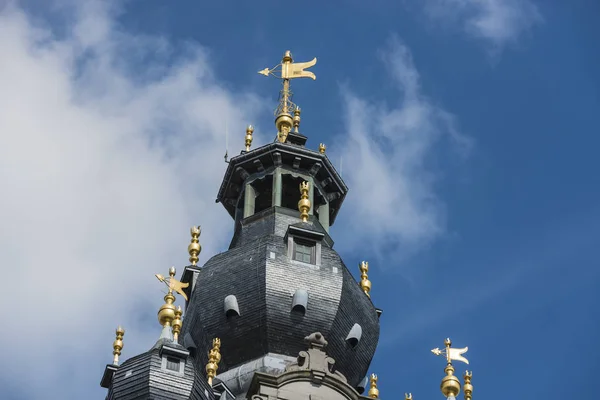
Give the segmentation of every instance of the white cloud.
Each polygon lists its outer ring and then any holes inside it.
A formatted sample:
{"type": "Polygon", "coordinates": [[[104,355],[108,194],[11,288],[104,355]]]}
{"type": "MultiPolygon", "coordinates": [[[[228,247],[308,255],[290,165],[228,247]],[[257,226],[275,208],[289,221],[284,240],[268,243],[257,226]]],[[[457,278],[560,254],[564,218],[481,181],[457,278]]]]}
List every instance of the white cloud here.
{"type": "Polygon", "coordinates": [[[227,246],[233,224],[222,224],[229,219],[222,207],[213,203],[226,165],[223,161],[225,117],[229,115],[229,129],[239,133],[239,148],[243,143],[243,124],[256,120],[257,104],[266,104],[250,95],[228,93],[213,77],[204,48],[188,48],[185,56],[172,55],[164,39],[134,36],[120,30],[103,2],[83,2],[65,36],[60,38],[12,5],[0,10],[0,46],[3,60],[0,64],[0,104],[0,250],[4,280],[2,318],[6,326],[0,333],[5,361],[0,368],[0,385],[16,390],[19,398],[101,398],[103,390],[98,385],[105,364],[111,361],[111,345],[116,324],[126,326],[124,359],[148,348],[161,332],[157,321],[148,328],[146,316],[154,317],[162,299],[160,283],[152,276],[157,272],[165,273],[170,265],[186,266],[190,224],[202,223],[203,259],[227,246]],[[144,71],[134,71],[127,65],[143,56],[146,60],[144,71]]]}
{"type": "Polygon", "coordinates": [[[426,0],[425,7],[428,15],[438,21],[448,20],[453,22],[458,21],[463,25],[466,32],[476,37],[486,40],[498,49],[507,43],[516,41],[520,35],[542,21],[541,15],[535,4],[529,0],[426,0]]]}
{"type": "MultiPolygon", "coordinates": [[[[0,368],[0,386],[8,387],[22,399],[73,398],[102,398],[104,391],[98,385],[105,363],[110,362],[114,327],[119,323],[126,327],[124,359],[146,350],[161,332],[157,322],[149,323],[161,303],[160,286],[152,274],[186,264],[190,223],[201,223],[203,228],[201,262],[227,245],[232,231],[227,214],[214,200],[225,168],[223,157],[225,118],[242,146],[243,126],[271,107],[251,94],[231,94],[213,76],[206,49],[195,46],[174,50],[165,39],[132,35],[120,29],[105,2],[89,0],[80,3],[71,25],[62,26],[67,33],[60,37],[13,6],[0,9],[0,48],[4,51],[0,68],[0,220],[0,247],[6,304],[0,313],[7,327],[0,332],[6,362],[0,368]],[[142,59],[145,70],[138,69],[142,59]]],[[[426,162],[436,144],[444,135],[466,144],[453,127],[453,116],[435,105],[420,92],[419,76],[406,46],[396,40],[383,57],[395,84],[403,96],[397,108],[367,103],[347,89],[344,94],[348,109],[349,139],[342,151],[347,168],[344,176],[351,189],[341,224],[355,230],[342,232],[340,243],[352,245],[365,240],[376,248],[403,245],[403,253],[421,247],[443,232],[443,207],[434,193],[434,174],[426,162]]],[[[264,141],[257,126],[255,144],[264,141]]]]}
{"type": "Polygon", "coordinates": [[[435,193],[435,172],[428,161],[434,154],[435,146],[446,137],[459,146],[454,149],[468,150],[471,142],[454,128],[454,117],[422,94],[419,74],[415,66],[409,49],[399,39],[393,38],[384,52],[380,52],[383,63],[388,66],[392,87],[396,88],[400,98],[397,104],[391,107],[386,104],[373,104],[361,99],[349,89],[345,89],[348,127],[344,137],[338,141],[345,144],[341,152],[345,163],[351,165],[343,175],[350,188],[341,225],[346,233],[342,246],[358,246],[379,251],[392,251],[385,258],[405,257],[427,245],[445,230],[443,204],[435,193]]]}

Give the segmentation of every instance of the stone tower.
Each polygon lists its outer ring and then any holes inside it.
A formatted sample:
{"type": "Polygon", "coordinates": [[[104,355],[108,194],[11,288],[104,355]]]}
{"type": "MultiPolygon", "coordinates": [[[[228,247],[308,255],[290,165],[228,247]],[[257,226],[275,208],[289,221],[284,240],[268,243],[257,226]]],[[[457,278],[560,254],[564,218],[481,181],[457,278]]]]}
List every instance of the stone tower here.
{"type": "MultiPolygon", "coordinates": [[[[202,267],[197,266],[200,229],[192,229],[192,243],[189,248],[191,265],[185,267],[180,282],[171,275],[170,280],[160,276],[171,289],[187,297],[182,324],[168,295],[158,317],[165,328],[159,340],[149,351],[128,360],[119,367],[116,361],[107,367],[101,384],[109,389],[107,399],[171,398],[176,399],[250,398],[255,399],[361,398],[368,378],[367,372],[378,343],[380,310],[375,307],[369,295],[370,284],[366,275],[368,264],[361,263],[362,280],[357,282],[334,248],[334,242],[329,233],[347,193],[348,189],[328,158],[322,143],[316,151],[306,147],[307,137],[300,132],[300,109],[291,102],[290,79],[301,77],[314,78],[314,74],[306,70],[317,62],[294,63],[290,52],[286,52],[281,63],[276,68],[260,71],[265,75],[274,75],[283,80],[283,86],[276,114],[277,138],[271,143],[251,150],[253,128],[248,126],[245,151],[230,160],[217,197],[234,221],[234,233],[228,250],[212,257],[202,267]]],[[[376,377],[371,377],[370,398],[377,398],[376,377]]]]}

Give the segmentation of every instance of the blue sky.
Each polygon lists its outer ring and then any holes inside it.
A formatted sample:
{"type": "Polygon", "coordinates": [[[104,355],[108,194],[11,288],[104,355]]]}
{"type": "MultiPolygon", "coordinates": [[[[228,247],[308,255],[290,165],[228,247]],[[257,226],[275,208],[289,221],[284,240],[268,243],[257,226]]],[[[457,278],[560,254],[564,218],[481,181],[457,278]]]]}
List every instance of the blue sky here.
{"type": "Polygon", "coordinates": [[[359,261],[369,260],[373,302],[383,310],[380,345],[370,370],[378,374],[382,399],[412,391],[414,400],[442,398],[439,388],[445,363],[428,352],[450,335],[456,346],[469,346],[475,399],[527,398],[593,397],[593,372],[600,367],[597,348],[600,271],[595,252],[600,244],[600,188],[598,177],[600,94],[600,30],[595,22],[600,6],[595,1],[465,0],[302,2],[283,7],[281,2],[124,1],[0,1],[0,184],[4,189],[0,217],[6,227],[0,236],[3,271],[28,285],[8,285],[8,295],[21,310],[2,309],[3,320],[20,327],[21,334],[7,327],[0,336],[9,346],[0,374],[0,387],[8,388],[8,399],[80,398],[104,398],[98,384],[105,364],[110,362],[114,326],[126,326],[124,360],[150,347],[161,332],[155,316],[162,299],[153,274],[185,266],[189,225],[203,225],[201,262],[227,247],[232,233],[230,217],[214,200],[224,170],[225,124],[228,128],[229,155],[242,149],[245,124],[254,123],[256,147],[275,138],[272,116],[280,84],[255,72],[278,63],[285,50],[291,50],[297,62],[317,58],[316,81],[294,80],[295,102],[303,108],[301,129],[314,149],[323,141],[334,164],[340,167],[351,191],[332,231],[338,252],[357,276],[359,261]]]}

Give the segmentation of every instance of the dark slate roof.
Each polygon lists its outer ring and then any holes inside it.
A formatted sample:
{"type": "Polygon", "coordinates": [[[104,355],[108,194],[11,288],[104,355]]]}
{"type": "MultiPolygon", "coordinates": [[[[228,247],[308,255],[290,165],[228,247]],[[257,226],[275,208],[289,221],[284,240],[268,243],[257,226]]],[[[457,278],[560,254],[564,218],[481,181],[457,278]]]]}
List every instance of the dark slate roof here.
{"type": "Polygon", "coordinates": [[[114,376],[107,400],[159,399],[186,400],[191,398],[200,400],[214,400],[211,390],[206,391],[208,384],[202,374],[197,374],[194,367],[196,363],[192,357],[188,355],[182,374],[162,368],[163,361],[161,354],[177,357],[176,353],[186,353],[185,348],[175,343],[162,339],[148,351],[125,361],[118,369],[114,376]]]}
{"type": "Polygon", "coordinates": [[[352,386],[356,386],[363,377],[373,356],[379,335],[379,323],[376,310],[370,300],[362,291],[336,252],[323,239],[321,249],[321,266],[310,265],[290,260],[287,255],[287,243],[283,240],[291,225],[304,228],[318,229],[313,217],[308,225],[300,223],[298,216],[276,207],[259,217],[246,219],[236,235],[229,250],[211,258],[199,272],[198,282],[192,294],[183,325],[181,337],[189,333],[198,347],[197,369],[203,370],[213,337],[221,338],[221,359],[218,374],[271,352],[296,357],[305,347],[304,338],[312,332],[321,332],[330,343],[328,354],[336,360],[336,367],[345,375],[352,386]],[[290,312],[292,296],[297,289],[308,290],[308,306],[305,315],[290,312]],[[235,295],[239,306],[240,316],[228,318],[224,314],[224,298],[229,295],[235,295]],[[347,347],[345,340],[351,328],[357,322],[362,328],[362,339],[356,348],[347,347]]]}
{"type": "Polygon", "coordinates": [[[284,237],[288,232],[290,226],[317,232],[323,234],[323,245],[333,248],[334,242],[315,216],[309,216],[311,222],[298,222],[300,214],[298,211],[282,207],[270,207],[245,219],[238,225],[231,242],[230,249],[240,246],[253,241],[260,237],[267,235],[274,234],[284,237]]]}

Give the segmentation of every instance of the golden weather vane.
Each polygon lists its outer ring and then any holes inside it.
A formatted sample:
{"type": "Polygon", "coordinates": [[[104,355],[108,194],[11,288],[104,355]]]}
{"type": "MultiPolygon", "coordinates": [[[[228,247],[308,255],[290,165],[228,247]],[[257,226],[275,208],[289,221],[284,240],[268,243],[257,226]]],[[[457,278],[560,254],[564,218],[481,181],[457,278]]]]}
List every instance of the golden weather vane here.
{"type": "MultiPolygon", "coordinates": [[[[444,342],[445,348],[443,349],[435,348],[430,351],[437,356],[444,355],[446,358],[447,364],[444,370],[446,374],[442,380],[440,388],[444,396],[449,399],[451,398],[455,398],[460,392],[461,385],[459,379],[454,374],[454,368],[452,364],[452,360],[459,361],[469,364],[469,360],[462,356],[468,351],[468,347],[460,348],[451,348],[452,342],[448,337],[444,342]]],[[[471,375],[468,371],[465,375],[465,400],[471,400],[472,386],[470,382],[471,375]]]]}
{"type": "Polygon", "coordinates": [[[174,278],[175,272],[175,267],[171,267],[169,270],[169,278],[165,278],[162,274],[155,274],[158,280],[162,282],[167,286],[169,290],[169,295],[174,291],[180,294],[186,301],[188,300],[187,296],[182,289],[189,287],[189,283],[183,283],[178,280],[174,278]]]}
{"type": "Polygon", "coordinates": [[[460,348],[451,348],[452,342],[448,337],[444,342],[445,346],[445,349],[434,348],[430,351],[437,356],[441,355],[445,355],[448,364],[451,364],[451,360],[461,361],[469,365],[469,361],[465,357],[461,356],[468,351],[468,347],[460,348]]]}
{"type": "Polygon", "coordinates": [[[275,122],[278,132],[278,139],[281,143],[285,142],[289,133],[294,125],[294,120],[291,113],[296,111],[297,107],[291,100],[293,95],[290,89],[290,80],[297,78],[307,78],[316,79],[315,74],[306,70],[316,64],[317,58],[307,62],[299,63],[293,63],[292,53],[288,50],[284,55],[281,63],[272,68],[266,68],[258,72],[266,76],[273,76],[283,80],[283,87],[280,93],[279,104],[275,112],[276,118],[275,122]]]}

